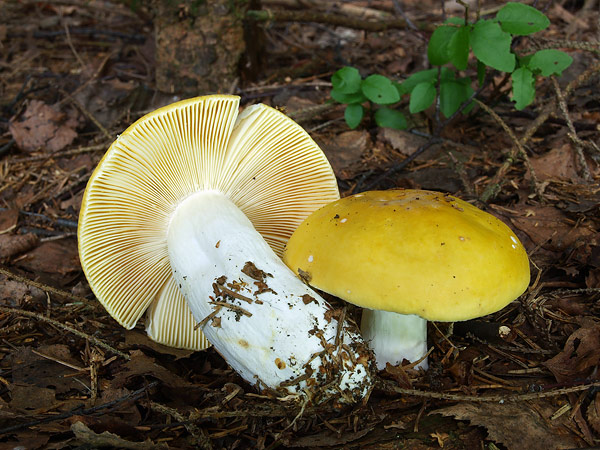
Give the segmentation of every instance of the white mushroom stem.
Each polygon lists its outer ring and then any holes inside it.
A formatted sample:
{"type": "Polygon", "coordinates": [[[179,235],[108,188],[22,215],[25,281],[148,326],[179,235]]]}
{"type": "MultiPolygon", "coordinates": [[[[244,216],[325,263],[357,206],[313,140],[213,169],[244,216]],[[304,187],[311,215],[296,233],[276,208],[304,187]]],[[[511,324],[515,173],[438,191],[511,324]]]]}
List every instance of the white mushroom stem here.
{"type": "Polygon", "coordinates": [[[308,392],[313,398],[320,394],[341,396],[341,401],[355,401],[367,394],[372,382],[370,370],[370,352],[357,331],[344,322],[339,325],[330,306],[295,275],[277,256],[240,209],[223,194],[213,191],[204,191],[192,195],[178,205],[169,224],[167,242],[170,261],[174,277],[194,316],[208,339],[234,370],[250,383],[279,390],[283,393],[308,392]],[[329,385],[324,391],[318,387],[329,385]]]}
{"type": "MultiPolygon", "coordinates": [[[[375,354],[378,370],[383,370],[388,362],[392,365],[400,364],[405,359],[413,363],[427,354],[427,321],[416,315],[404,315],[392,312],[368,309],[364,309],[362,314],[361,329],[363,337],[375,354]]],[[[428,365],[427,358],[417,365],[427,370],[428,365]]]]}

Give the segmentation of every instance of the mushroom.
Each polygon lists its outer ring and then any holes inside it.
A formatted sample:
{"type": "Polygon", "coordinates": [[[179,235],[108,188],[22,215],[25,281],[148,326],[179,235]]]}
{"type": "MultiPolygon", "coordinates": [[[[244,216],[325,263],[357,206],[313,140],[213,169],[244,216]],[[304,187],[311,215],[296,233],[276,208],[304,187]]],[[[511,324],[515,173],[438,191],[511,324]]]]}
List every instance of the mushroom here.
{"type": "Polygon", "coordinates": [[[437,192],[407,189],[365,192],[335,201],[310,214],[293,234],[286,245],[283,258],[287,265],[310,281],[310,285],[364,308],[361,326],[363,336],[375,353],[379,370],[385,368],[387,362],[396,365],[404,359],[413,362],[421,360],[420,367],[427,368],[427,321],[461,321],[483,316],[499,310],[524,292],[530,281],[529,261],[525,249],[510,228],[493,216],[457,198],[437,192]]]}
{"type": "Polygon", "coordinates": [[[304,130],[281,112],[264,105],[253,105],[238,115],[239,97],[218,94],[183,101],[161,108],[141,118],[115,140],[91,176],[82,201],[78,233],[80,260],[91,289],[113,318],[130,330],[147,309],[146,331],[153,340],[167,345],[196,350],[206,348],[208,341],[245,380],[262,388],[278,389],[284,394],[306,392],[314,399],[341,396],[341,401],[353,401],[365,396],[370,387],[372,355],[356,328],[335,313],[327,303],[289,270],[279,257],[290,234],[310,212],[339,197],[335,176],[323,153],[304,130]]]}

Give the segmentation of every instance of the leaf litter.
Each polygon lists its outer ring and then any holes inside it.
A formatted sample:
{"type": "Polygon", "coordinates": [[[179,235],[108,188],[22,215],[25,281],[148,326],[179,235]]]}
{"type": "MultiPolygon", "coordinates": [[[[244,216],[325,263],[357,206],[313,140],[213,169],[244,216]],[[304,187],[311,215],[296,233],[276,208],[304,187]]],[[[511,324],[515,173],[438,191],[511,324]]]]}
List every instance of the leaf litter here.
{"type": "MultiPolygon", "coordinates": [[[[600,438],[599,358],[600,230],[597,70],[586,46],[569,47],[576,63],[557,83],[568,111],[556,104],[557,87],[551,81],[537,87],[542,102],[516,113],[501,79],[480,98],[498,114],[494,117],[483,110],[452,121],[437,141],[429,145],[437,123],[434,109],[412,117],[414,133],[377,129],[369,123],[353,132],[344,127],[342,107],[326,104],[330,74],[347,63],[358,67],[363,75],[380,73],[400,80],[425,66],[425,38],[407,27],[378,33],[328,23],[274,22],[261,28],[261,59],[270,61],[257,75],[246,74],[234,89],[245,103],[262,102],[284,109],[299,121],[323,147],[333,164],[343,195],[367,189],[420,188],[443,190],[475,202],[510,225],[525,245],[532,261],[532,286],[521,298],[494,315],[457,326],[454,334],[449,324],[430,324],[430,369],[424,373],[407,366],[387,366],[366,403],[345,407],[304,405],[260,392],[237,376],[214,350],[192,352],[166,348],[147,339],[142,323],[129,332],[120,328],[94,299],[79,266],[75,236],[79,207],[88,177],[114,137],[141,115],[180,97],[155,90],[152,11],[143,5],[136,10],[121,2],[6,2],[0,5],[0,82],[1,105],[0,138],[0,255],[3,267],[0,277],[0,448],[276,448],[484,448],[573,448],[597,445],[600,438]],[[519,138],[528,157],[524,160],[502,123],[519,138]],[[486,204],[476,201],[493,191],[486,204]]],[[[596,40],[598,12],[572,4],[555,5],[547,12],[552,22],[545,39],[569,39],[562,44],[596,40]]],[[[442,12],[436,2],[403,1],[403,12],[414,23],[439,23],[442,12]]],[[[352,2],[336,15],[367,14],[371,21],[392,17],[395,2],[352,2]]],[[[361,311],[351,306],[347,314],[359,321],[361,311]]],[[[180,21],[191,20],[190,10],[180,9],[180,21]]],[[[293,14],[294,2],[285,3],[293,14]]]]}

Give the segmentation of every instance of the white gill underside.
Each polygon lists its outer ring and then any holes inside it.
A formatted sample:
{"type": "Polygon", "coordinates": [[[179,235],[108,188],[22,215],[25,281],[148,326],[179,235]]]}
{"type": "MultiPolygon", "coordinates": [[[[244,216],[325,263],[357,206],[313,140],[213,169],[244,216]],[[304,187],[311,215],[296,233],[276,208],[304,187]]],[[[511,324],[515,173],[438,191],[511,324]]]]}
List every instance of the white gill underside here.
{"type": "Polygon", "coordinates": [[[371,382],[368,369],[369,355],[359,335],[344,325],[338,334],[338,320],[327,316],[329,305],[290,271],[255,229],[245,215],[223,194],[213,191],[196,193],[184,200],[177,208],[171,220],[168,232],[168,249],[173,275],[195,318],[201,324],[203,332],[216,349],[239,374],[250,383],[272,388],[287,387],[287,392],[296,392],[331,382],[335,377],[344,397],[360,398],[366,394],[371,382]],[[316,356],[325,350],[324,345],[330,351],[322,357],[316,356]],[[287,385],[300,377],[301,381],[287,385]]]}
{"type": "MultiPolygon", "coordinates": [[[[392,312],[376,310],[364,309],[361,322],[361,329],[363,337],[375,354],[378,370],[384,370],[388,361],[392,365],[398,365],[405,359],[411,362],[419,360],[427,354],[427,321],[416,315],[404,315],[392,312]]],[[[427,357],[416,367],[428,368],[427,357]]]]}

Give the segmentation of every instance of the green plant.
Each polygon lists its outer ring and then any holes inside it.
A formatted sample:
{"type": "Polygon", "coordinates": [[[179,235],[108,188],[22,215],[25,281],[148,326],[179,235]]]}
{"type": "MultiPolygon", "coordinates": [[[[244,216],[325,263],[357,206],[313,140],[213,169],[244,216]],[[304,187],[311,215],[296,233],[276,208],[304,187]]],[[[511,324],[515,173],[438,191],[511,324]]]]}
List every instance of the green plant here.
{"type": "Polygon", "coordinates": [[[572,63],[572,58],[564,52],[552,49],[541,50],[529,55],[516,55],[511,47],[514,36],[524,36],[543,30],[549,26],[549,20],[543,13],[525,4],[510,2],[501,8],[493,19],[479,19],[473,23],[468,23],[468,9],[465,14],[465,19],[451,18],[433,32],[428,45],[428,60],[434,68],[417,72],[399,84],[382,75],[374,74],[363,79],[356,68],[346,66],[332,75],[332,98],[341,103],[346,104],[345,119],[350,128],[356,128],[363,118],[365,111],[363,104],[368,101],[374,113],[374,119],[377,126],[403,129],[408,125],[402,112],[387,106],[398,102],[404,94],[409,96],[409,110],[412,114],[427,110],[438,98],[440,111],[448,119],[462,107],[464,112],[469,112],[473,103],[465,105],[473,95],[472,80],[467,76],[458,76],[458,72],[467,70],[471,50],[476,60],[477,81],[480,86],[484,83],[487,67],[511,74],[512,96],[516,109],[520,110],[531,104],[535,96],[535,76],[559,75],[572,63]],[[450,63],[456,70],[445,66],[450,63]]]}

